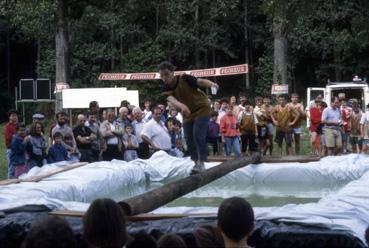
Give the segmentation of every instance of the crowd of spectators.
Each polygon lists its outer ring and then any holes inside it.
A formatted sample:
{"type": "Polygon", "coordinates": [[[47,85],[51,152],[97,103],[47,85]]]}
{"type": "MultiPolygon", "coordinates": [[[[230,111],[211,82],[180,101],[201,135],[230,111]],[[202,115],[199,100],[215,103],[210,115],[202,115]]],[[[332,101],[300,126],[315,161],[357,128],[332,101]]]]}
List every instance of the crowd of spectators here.
{"type": "MultiPolygon", "coordinates": [[[[81,161],[85,162],[108,161],[115,159],[130,161],[138,158],[147,159],[155,152],[161,150],[173,156],[181,157],[188,154],[183,129],[183,117],[173,106],[161,104],[153,104],[149,101],[145,101],[143,109],[131,105],[124,100],[118,110],[118,117],[114,109],[108,109],[101,111],[97,102],[92,101],[87,112],[77,116],[74,127],[70,125],[71,121],[65,112],[57,112],[55,122],[50,125],[48,140],[44,129],[43,115],[35,113],[33,122],[28,129],[23,123],[18,123],[17,113],[13,110],[9,111],[9,121],[6,125],[4,131],[8,162],[8,178],[17,177],[35,166],[67,160],[74,162],[81,161]]],[[[235,96],[210,102],[212,110],[206,134],[206,138],[209,154],[216,155],[236,156],[249,155],[254,152],[260,152],[264,155],[273,155],[273,143],[277,144],[280,148],[281,155],[300,155],[300,137],[302,133],[302,121],[307,120],[310,136],[311,154],[323,156],[350,152],[359,153],[366,153],[369,145],[369,104],[366,113],[362,111],[357,99],[345,99],[344,93],[335,98],[328,104],[323,101],[322,96],[318,96],[304,108],[297,94],[292,94],[289,102],[286,96],[281,95],[276,98],[276,104],[272,106],[270,97],[255,97],[252,103],[247,96],[241,94],[238,104],[235,96]],[[284,142],[285,148],[281,149],[284,142]]]]}

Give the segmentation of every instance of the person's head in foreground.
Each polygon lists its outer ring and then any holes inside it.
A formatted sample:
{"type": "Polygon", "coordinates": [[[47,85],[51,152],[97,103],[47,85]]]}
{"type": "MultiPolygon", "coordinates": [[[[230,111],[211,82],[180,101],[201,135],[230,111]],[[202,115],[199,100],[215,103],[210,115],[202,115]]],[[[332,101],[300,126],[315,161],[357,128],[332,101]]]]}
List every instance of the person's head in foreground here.
{"type": "Polygon", "coordinates": [[[254,227],[254,213],[251,205],[247,201],[242,198],[237,197],[233,197],[227,199],[222,202],[218,210],[218,226],[222,233],[224,240],[226,248],[231,247],[243,247],[247,246],[247,239],[254,227]]]}
{"type": "Polygon", "coordinates": [[[369,246],[369,227],[368,227],[365,232],[365,239],[368,246],[369,246]]]}
{"type": "Polygon", "coordinates": [[[53,216],[49,216],[41,220],[32,223],[31,228],[28,233],[23,243],[22,248],[47,248],[51,247],[56,248],[71,248],[76,247],[75,237],[72,230],[67,221],[59,217],[53,216]]]}
{"type": "Polygon", "coordinates": [[[83,220],[84,237],[86,241],[91,247],[100,248],[121,248],[125,245],[127,241],[126,222],[125,215],[121,207],[117,203],[110,199],[97,199],[93,201],[85,214],[83,220]]]}
{"type": "Polygon", "coordinates": [[[187,246],[184,240],[179,236],[175,234],[166,234],[159,238],[157,245],[158,247],[159,248],[170,248],[174,247],[179,248],[186,248],[187,246]]]}

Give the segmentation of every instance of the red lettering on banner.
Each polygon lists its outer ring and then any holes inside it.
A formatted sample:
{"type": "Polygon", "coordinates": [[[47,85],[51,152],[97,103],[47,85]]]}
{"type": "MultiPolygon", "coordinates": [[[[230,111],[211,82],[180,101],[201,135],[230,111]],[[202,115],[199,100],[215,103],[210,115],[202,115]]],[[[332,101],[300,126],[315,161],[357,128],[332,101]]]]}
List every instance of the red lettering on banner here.
{"type": "Polygon", "coordinates": [[[128,74],[116,73],[102,73],[99,78],[99,80],[122,80],[126,79],[127,75],[128,74]]]}
{"type": "Polygon", "coordinates": [[[191,75],[195,77],[205,77],[214,76],[216,75],[216,71],[215,69],[211,69],[209,70],[193,71],[190,72],[190,76],[191,75]]]}
{"type": "Polygon", "coordinates": [[[220,75],[226,75],[242,73],[247,73],[247,66],[245,65],[239,65],[241,66],[236,66],[220,68],[220,75]]]}
{"type": "Polygon", "coordinates": [[[152,73],[148,74],[132,74],[130,78],[132,80],[144,80],[155,79],[156,75],[156,73],[152,73]]]}

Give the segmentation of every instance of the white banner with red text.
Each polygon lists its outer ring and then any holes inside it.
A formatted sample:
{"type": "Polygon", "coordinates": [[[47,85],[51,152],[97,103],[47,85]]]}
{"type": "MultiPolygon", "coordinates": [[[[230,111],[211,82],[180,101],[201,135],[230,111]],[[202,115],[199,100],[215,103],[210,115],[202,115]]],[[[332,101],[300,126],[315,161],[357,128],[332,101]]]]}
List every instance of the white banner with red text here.
{"type": "MultiPolygon", "coordinates": [[[[175,75],[188,74],[197,77],[213,77],[231,75],[244,74],[248,74],[248,65],[246,64],[224,67],[205,69],[196,70],[182,71],[175,71],[175,75]]],[[[160,74],[157,72],[151,72],[147,73],[101,73],[98,80],[156,80],[160,79],[160,74]]]]}

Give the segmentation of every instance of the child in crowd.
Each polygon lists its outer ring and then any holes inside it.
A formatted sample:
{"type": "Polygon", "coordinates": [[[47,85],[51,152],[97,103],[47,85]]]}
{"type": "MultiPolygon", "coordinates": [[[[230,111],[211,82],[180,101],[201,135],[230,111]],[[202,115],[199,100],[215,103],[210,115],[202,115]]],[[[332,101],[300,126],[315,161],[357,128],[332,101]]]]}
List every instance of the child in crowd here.
{"type": "Polygon", "coordinates": [[[212,147],[213,156],[214,155],[218,155],[218,146],[220,126],[219,125],[217,122],[218,114],[216,111],[213,111],[211,115],[211,119],[208,125],[207,136],[207,141],[212,147]]]}
{"type": "Polygon", "coordinates": [[[66,148],[68,153],[68,160],[74,162],[79,162],[80,160],[81,155],[77,147],[73,147],[73,138],[71,134],[67,133],[64,137],[64,142],[67,146],[71,148],[66,148]]]}
{"type": "Polygon", "coordinates": [[[24,142],[24,139],[26,135],[26,128],[24,124],[18,124],[16,127],[16,134],[13,138],[11,144],[10,162],[11,162],[15,169],[15,177],[17,178],[22,174],[28,172],[28,167],[26,155],[26,146],[24,142]]]}
{"type": "Polygon", "coordinates": [[[176,135],[176,148],[183,153],[186,149],[187,150],[182,128],[182,123],[178,120],[175,121],[174,127],[176,135]]]}
{"type": "Polygon", "coordinates": [[[173,150],[176,146],[176,140],[175,123],[175,119],[172,117],[170,117],[166,120],[165,125],[171,138],[171,147],[173,150]]]}
{"type": "Polygon", "coordinates": [[[241,151],[240,150],[240,139],[239,135],[237,122],[237,118],[233,113],[233,107],[232,105],[228,105],[226,115],[223,116],[220,121],[220,130],[222,137],[222,143],[225,143],[226,153],[228,157],[231,155],[231,149],[233,146],[233,150],[236,156],[240,156],[241,151]]]}
{"type": "Polygon", "coordinates": [[[125,126],[125,132],[123,135],[123,143],[125,148],[124,153],[124,160],[127,162],[134,160],[138,158],[137,151],[139,144],[137,138],[133,133],[133,128],[131,124],[129,123],[128,122],[125,126]]]}
{"type": "Polygon", "coordinates": [[[241,111],[238,117],[238,122],[241,134],[242,152],[243,153],[247,153],[247,147],[250,154],[253,152],[257,152],[258,146],[256,142],[257,132],[257,126],[258,120],[253,110],[250,102],[246,100],[245,106],[245,110],[241,111]]]}
{"type": "Polygon", "coordinates": [[[60,132],[56,132],[53,137],[54,143],[50,148],[48,152],[47,158],[47,162],[50,163],[54,163],[56,162],[68,160],[68,153],[66,149],[62,144],[63,138],[62,134],[60,132]]]}
{"type": "Polygon", "coordinates": [[[182,145],[177,143],[180,142],[178,135],[179,130],[178,129],[181,124],[180,123],[178,120],[172,117],[169,117],[165,123],[165,125],[171,138],[171,149],[170,154],[173,156],[179,157],[183,157],[183,153],[182,152],[177,146],[181,146],[182,145]],[[176,127],[177,125],[177,129],[176,127]]]}

